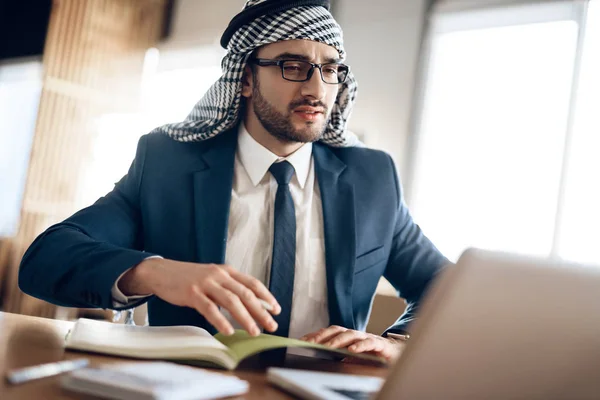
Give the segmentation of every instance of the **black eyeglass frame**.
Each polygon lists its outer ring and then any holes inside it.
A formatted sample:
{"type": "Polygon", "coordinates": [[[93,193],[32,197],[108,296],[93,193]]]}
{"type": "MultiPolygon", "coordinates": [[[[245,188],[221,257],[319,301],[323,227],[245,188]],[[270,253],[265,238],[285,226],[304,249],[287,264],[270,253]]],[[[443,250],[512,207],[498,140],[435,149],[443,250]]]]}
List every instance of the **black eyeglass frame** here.
{"type": "MultiPolygon", "coordinates": [[[[342,63],[336,62],[318,64],[303,60],[287,59],[274,59],[252,58],[248,61],[258,66],[277,66],[281,68],[282,79],[293,82],[304,82],[308,81],[312,78],[315,68],[319,70],[321,79],[324,83],[334,85],[344,84],[350,72],[350,66],[342,63]],[[310,70],[308,71],[306,79],[300,80],[290,79],[285,77],[284,68],[284,62],[301,62],[311,66],[310,70]],[[323,75],[322,66],[335,65],[344,67],[347,69],[344,75],[344,79],[338,82],[326,82],[323,75]]],[[[339,73],[338,78],[339,80],[339,73]]]]}

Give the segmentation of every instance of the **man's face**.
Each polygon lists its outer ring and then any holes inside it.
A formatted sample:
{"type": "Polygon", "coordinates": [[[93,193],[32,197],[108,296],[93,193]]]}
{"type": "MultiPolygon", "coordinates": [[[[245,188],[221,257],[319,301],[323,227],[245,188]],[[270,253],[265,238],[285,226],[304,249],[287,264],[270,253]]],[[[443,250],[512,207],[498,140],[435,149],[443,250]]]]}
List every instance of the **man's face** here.
{"type": "MultiPolygon", "coordinates": [[[[284,142],[299,142],[303,143],[316,141],[320,139],[325,130],[339,89],[339,85],[324,83],[319,72],[316,68],[310,80],[303,82],[294,82],[283,79],[280,67],[276,66],[258,66],[254,65],[255,73],[249,73],[242,94],[246,98],[249,106],[267,132],[284,142]]],[[[325,44],[306,40],[292,40],[274,43],[261,47],[255,54],[256,58],[275,60],[302,60],[320,64],[339,60],[339,54],[334,48],[325,44]]]]}

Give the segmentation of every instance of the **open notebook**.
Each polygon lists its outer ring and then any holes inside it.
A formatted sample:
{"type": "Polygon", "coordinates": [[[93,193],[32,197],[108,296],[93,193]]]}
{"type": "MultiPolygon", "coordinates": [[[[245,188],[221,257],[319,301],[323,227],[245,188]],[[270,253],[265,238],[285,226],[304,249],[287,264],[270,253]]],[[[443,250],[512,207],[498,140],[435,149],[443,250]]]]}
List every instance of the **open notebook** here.
{"type": "Polygon", "coordinates": [[[169,360],[210,367],[218,367],[230,370],[234,370],[243,359],[265,351],[281,348],[308,348],[341,358],[349,356],[356,357],[382,363],[386,361],[372,355],[356,354],[343,349],[336,349],[303,341],[264,334],[257,337],[251,337],[245,331],[237,330],[231,337],[219,334],[213,336],[204,329],[193,326],[169,326],[165,327],[133,326],[80,318],[66,336],[66,348],[142,359],[169,360]]]}

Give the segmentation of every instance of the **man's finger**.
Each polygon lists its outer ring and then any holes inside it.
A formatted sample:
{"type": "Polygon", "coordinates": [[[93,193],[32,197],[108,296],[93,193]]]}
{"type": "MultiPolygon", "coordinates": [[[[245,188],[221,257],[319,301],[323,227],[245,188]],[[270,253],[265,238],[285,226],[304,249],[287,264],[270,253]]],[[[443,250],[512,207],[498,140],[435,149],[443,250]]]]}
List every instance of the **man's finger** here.
{"type": "Polygon", "coordinates": [[[265,286],[264,284],[257,279],[251,276],[242,273],[231,267],[227,267],[226,269],[230,276],[254,292],[257,297],[265,301],[272,306],[273,309],[272,314],[277,315],[281,313],[281,307],[275,298],[265,286]]]}
{"type": "Polygon", "coordinates": [[[317,335],[324,331],[324,330],[328,328],[322,328],[317,331],[310,333],[307,334],[300,338],[300,340],[308,341],[308,340],[313,338],[317,335]]]}
{"type": "Polygon", "coordinates": [[[238,296],[247,310],[256,321],[267,330],[274,333],[277,329],[277,324],[269,312],[264,308],[259,299],[255,296],[254,292],[234,279],[230,279],[223,282],[222,286],[238,296]]]}
{"type": "Polygon", "coordinates": [[[195,288],[194,291],[194,295],[192,301],[196,310],[205,317],[208,322],[216,328],[219,332],[229,336],[233,334],[234,330],[230,323],[220,311],[216,304],[201,292],[195,288]]]}
{"type": "Polygon", "coordinates": [[[348,330],[338,334],[323,344],[330,347],[335,348],[344,348],[349,346],[359,341],[365,340],[368,336],[366,333],[352,330],[348,330]]]}
{"type": "Polygon", "coordinates": [[[319,332],[313,337],[308,341],[315,343],[322,344],[328,341],[339,334],[346,331],[348,329],[338,326],[333,325],[319,332]]]}
{"type": "Polygon", "coordinates": [[[206,290],[206,294],[218,305],[226,309],[235,320],[252,336],[257,336],[260,334],[260,330],[252,317],[238,296],[223,286],[216,284],[209,286],[206,290]]]}
{"type": "Polygon", "coordinates": [[[364,353],[369,352],[386,358],[391,356],[385,352],[386,349],[385,344],[382,340],[376,339],[371,337],[356,343],[350,346],[348,350],[355,353],[364,353]]]}
{"type": "Polygon", "coordinates": [[[317,332],[312,332],[314,333],[307,334],[301,337],[299,340],[305,341],[309,341],[311,339],[315,336],[316,336],[317,332]]]}

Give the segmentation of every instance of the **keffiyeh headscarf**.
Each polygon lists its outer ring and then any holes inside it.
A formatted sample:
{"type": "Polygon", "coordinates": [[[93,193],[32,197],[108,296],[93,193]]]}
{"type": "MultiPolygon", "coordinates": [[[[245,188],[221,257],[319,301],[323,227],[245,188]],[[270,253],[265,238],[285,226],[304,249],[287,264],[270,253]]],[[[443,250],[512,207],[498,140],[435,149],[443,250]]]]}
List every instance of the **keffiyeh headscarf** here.
{"type": "MultiPolygon", "coordinates": [[[[166,134],[175,140],[185,142],[203,141],[232,128],[239,122],[242,98],[241,94],[244,69],[251,54],[258,47],[284,40],[303,39],[321,42],[334,47],[339,53],[341,59],[345,58],[345,54],[341,29],[328,10],[329,1],[307,0],[302,1],[262,0],[248,0],[243,11],[234,18],[223,36],[221,43],[228,51],[221,63],[223,74],[210,88],[193,109],[183,122],[165,125],[155,129],[154,132],[166,134]],[[258,16],[248,21],[248,14],[253,17],[258,9],[258,16]]],[[[336,101],[331,111],[329,122],[323,135],[321,141],[331,146],[342,147],[360,145],[357,137],[345,128],[354,103],[357,91],[357,84],[351,71],[345,82],[340,85],[336,101]]]]}

